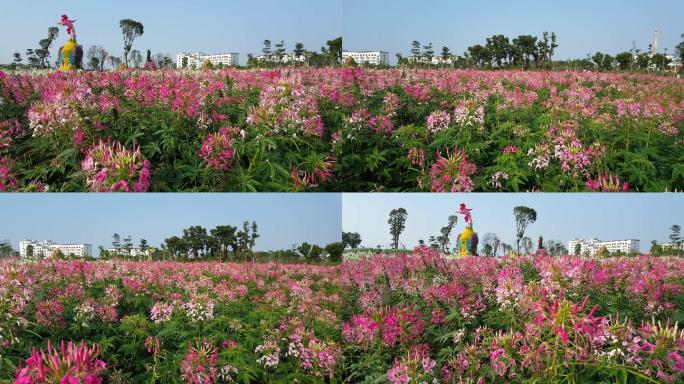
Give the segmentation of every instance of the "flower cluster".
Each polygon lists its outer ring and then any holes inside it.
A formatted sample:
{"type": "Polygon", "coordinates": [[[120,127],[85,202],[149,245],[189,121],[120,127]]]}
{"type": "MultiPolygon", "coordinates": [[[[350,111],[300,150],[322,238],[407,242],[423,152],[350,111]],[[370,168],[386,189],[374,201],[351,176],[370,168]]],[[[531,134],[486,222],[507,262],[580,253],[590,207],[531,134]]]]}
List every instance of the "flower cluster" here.
{"type": "Polygon", "coordinates": [[[224,171],[229,169],[232,165],[234,154],[232,130],[228,128],[222,128],[216,133],[212,133],[207,136],[202,143],[200,152],[200,156],[204,161],[207,166],[216,170],[220,170],[224,171]]]}
{"type": "Polygon", "coordinates": [[[443,156],[441,152],[437,152],[437,159],[430,169],[431,188],[433,192],[471,192],[473,189],[473,184],[470,176],[475,173],[477,168],[474,164],[470,162],[465,150],[454,147],[453,152],[446,148],[446,157],[443,156]]]}
{"type": "Polygon", "coordinates": [[[591,191],[614,192],[629,192],[629,183],[625,181],[621,181],[618,176],[612,176],[608,174],[600,174],[596,180],[589,179],[586,183],[586,187],[591,191]]]}
{"type": "Polygon", "coordinates": [[[49,340],[45,352],[42,348],[38,351],[34,348],[30,357],[24,361],[25,366],[18,369],[14,383],[19,384],[48,383],[72,383],[99,384],[103,382],[102,375],[106,368],[106,363],[98,358],[99,350],[96,345],[91,347],[82,342],[78,346],[71,341],[66,344],[61,340],[59,350],[51,345],[49,340]]]}
{"type": "Polygon", "coordinates": [[[443,130],[447,129],[451,121],[451,116],[447,112],[441,111],[435,111],[428,116],[427,121],[427,125],[429,132],[436,133],[443,130]]]}
{"type": "Polygon", "coordinates": [[[123,148],[119,142],[101,141],[89,148],[82,163],[82,169],[86,177],[86,181],[92,191],[101,192],[147,192],[150,182],[150,163],[143,159],[139,148],[135,146],[130,150],[123,148]]]}
{"type": "Polygon", "coordinates": [[[194,345],[189,343],[187,351],[181,364],[181,377],[186,384],[212,384],[217,383],[218,371],[216,366],[218,358],[218,351],[211,341],[196,339],[194,345]]]}

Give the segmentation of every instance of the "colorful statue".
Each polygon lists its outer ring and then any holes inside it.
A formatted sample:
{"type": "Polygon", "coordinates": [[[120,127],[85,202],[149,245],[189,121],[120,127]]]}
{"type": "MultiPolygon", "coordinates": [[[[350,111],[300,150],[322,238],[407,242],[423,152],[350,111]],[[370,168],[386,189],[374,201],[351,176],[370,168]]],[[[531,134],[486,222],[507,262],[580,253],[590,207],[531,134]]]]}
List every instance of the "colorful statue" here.
{"type": "Polygon", "coordinates": [[[464,218],[467,224],[463,232],[458,235],[456,251],[459,257],[466,256],[477,256],[478,237],[477,234],[473,229],[473,223],[471,213],[472,209],[466,208],[465,204],[461,202],[459,213],[464,215],[464,218]]]}
{"type": "Polygon", "coordinates": [[[66,27],[69,37],[67,43],[59,49],[58,57],[60,65],[58,70],[65,71],[76,70],[80,68],[83,55],[83,48],[77,43],[74,25],[75,20],[71,20],[65,15],[62,16],[58,24],[66,27]]]}

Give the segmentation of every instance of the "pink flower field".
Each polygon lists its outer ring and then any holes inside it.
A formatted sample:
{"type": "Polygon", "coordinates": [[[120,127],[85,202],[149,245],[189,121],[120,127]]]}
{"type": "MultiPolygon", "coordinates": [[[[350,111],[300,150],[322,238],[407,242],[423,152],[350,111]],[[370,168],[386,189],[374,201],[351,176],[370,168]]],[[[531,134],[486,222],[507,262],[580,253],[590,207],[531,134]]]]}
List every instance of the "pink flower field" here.
{"type": "Polygon", "coordinates": [[[411,254],[379,255],[335,265],[193,262],[56,261],[48,259],[35,263],[0,260],[0,383],[112,383],[347,382],[436,383],[579,382],[680,382],[684,377],[684,334],[676,322],[684,318],[684,259],[643,255],[633,258],[592,259],[538,256],[496,259],[483,257],[447,259],[427,248],[416,248],[411,254]]]}
{"type": "Polygon", "coordinates": [[[660,191],[684,189],[684,81],[670,77],[623,73],[393,69],[379,70],[345,67],[341,68],[277,68],[269,70],[131,70],[63,73],[29,72],[0,72],[0,190],[9,191],[394,191],[660,191]]]}

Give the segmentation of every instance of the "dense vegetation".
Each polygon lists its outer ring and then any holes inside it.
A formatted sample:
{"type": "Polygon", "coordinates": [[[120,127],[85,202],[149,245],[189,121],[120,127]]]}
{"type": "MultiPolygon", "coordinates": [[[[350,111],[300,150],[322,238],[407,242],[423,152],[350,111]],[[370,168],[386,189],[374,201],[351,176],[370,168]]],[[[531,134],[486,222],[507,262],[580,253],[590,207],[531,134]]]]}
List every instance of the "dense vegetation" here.
{"type": "Polygon", "coordinates": [[[684,189],[684,118],[684,80],[652,76],[597,73],[429,70],[386,70],[293,68],[270,70],[228,70],[197,72],[169,70],[32,74],[0,74],[0,189],[9,190],[94,191],[463,191],[571,191],[602,190],[661,191],[684,189]]]}
{"type": "Polygon", "coordinates": [[[681,259],[646,256],[597,260],[573,257],[551,258],[541,252],[534,256],[504,259],[475,257],[450,260],[424,246],[412,254],[378,255],[334,266],[266,263],[95,262],[46,260],[36,263],[0,262],[0,382],[58,382],[65,378],[87,383],[128,383],[327,382],[406,383],[431,382],[458,383],[553,382],[680,382],[684,373],[684,335],[673,322],[684,320],[684,264],[681,259]]]}

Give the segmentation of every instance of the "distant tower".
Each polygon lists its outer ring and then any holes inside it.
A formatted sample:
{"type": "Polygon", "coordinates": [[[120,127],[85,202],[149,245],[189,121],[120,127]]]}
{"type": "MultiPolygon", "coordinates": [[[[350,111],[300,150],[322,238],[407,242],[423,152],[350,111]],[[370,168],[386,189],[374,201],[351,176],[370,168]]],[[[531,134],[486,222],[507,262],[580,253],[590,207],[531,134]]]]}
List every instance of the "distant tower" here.
{"type": "Polygon", "coordinates": [[[655,55],[657,53],[658,43],[658,30],[655,30],[654,32],[653,43],[651,47],[651,54],[655,55]]]}

